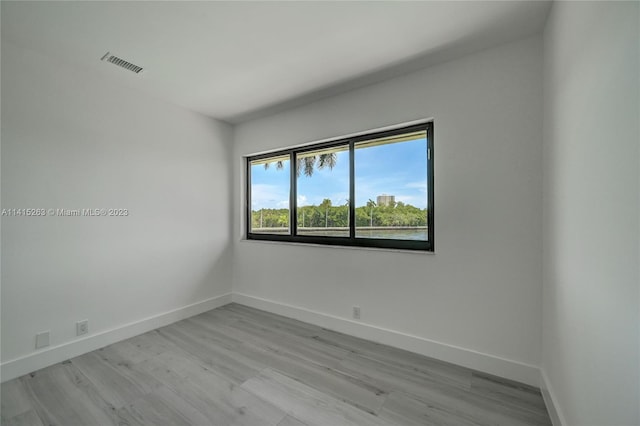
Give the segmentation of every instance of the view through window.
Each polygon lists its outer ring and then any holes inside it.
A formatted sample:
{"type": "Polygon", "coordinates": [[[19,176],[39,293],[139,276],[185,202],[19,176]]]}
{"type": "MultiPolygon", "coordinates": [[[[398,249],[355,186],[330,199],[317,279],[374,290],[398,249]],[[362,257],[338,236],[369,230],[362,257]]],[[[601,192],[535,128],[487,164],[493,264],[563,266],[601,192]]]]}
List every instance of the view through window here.
{"type": "Polygon", "coordinates": [[[349,237],[349,145],[341,145],[335,147],[296,154],[297,194],[297,235],[322,236],[335,236],[349,237]]]}
{"type": "Polygon", "coordinates": [[[277,156],[261,160],[251,161],[251,209],[252,213],[250,227],[252,233],[283,234],[289,234],[290,206],[290,180],[289,176],[290,168],[289,156],[277,156]]]}
{"type": "Polygon", "coordinates": [[[356,238],[376,238],[427,241],[427,216],[428,190],[427,167],[427,148],[426,131],[419,131],[410,133],[362,141],[355,144],[355,189],[356,211],[356,238]]]}
{"type": "Polygon", "coordinates": [[[433,141],[432,122],[419,125],[256,156],[248,158],[247,238],[344,245],[433,250],[433,141]]]}

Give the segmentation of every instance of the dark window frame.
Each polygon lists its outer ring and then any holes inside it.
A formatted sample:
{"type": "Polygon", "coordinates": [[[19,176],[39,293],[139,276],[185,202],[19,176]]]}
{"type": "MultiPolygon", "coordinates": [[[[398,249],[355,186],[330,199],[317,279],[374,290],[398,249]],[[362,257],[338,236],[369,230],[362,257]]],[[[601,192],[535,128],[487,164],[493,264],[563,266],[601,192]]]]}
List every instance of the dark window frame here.
{"type": "Polygon", "coordinates": [[[415,250],[433,252],[435,248],[434,241],[434,163],[433,122],[427,122],[384,131],[372,132],[315,144],[275,151],[246,157],[245,214],[246,240],[280,241],[285,242],[359,247],[415,250]],[[355,144],[362,141],[393,136],[400,134],[413,132],[421,130],[426,131],[427,147],[427,183],[428,187],[427,208],[427,231],[428,241],[382,239],[355,237],[356,224],[355,215],[356,205],[351,201],[355,199],[355,144]],[[349,188],[350,199],[349,208],[349,237],[297,235],[297,192],[296,155],[305,152],[345,145],[349,147],[349,173],[350,177],[349,188]],[[289,155],[290,189],[289,223],[290,235],[284,235],[257,233],[251,233],[251,162],[254,161],[284,155],[289,155]]]}

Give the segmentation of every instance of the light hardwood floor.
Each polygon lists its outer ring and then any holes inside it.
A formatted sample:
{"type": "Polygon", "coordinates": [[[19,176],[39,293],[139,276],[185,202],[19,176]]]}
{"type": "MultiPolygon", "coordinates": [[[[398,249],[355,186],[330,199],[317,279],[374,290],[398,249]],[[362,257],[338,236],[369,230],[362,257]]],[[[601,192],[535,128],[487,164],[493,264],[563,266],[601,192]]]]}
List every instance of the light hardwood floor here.
{"type": "Polygon", "coordinates": [[[1,403],[2,425],[82,425],[257,425],[278,426],[331,425],[551,425],[539,389],[505,380],[401,350],[356,338],[237,304],[231,304],[55,365],[2,384],[1,403]]]}

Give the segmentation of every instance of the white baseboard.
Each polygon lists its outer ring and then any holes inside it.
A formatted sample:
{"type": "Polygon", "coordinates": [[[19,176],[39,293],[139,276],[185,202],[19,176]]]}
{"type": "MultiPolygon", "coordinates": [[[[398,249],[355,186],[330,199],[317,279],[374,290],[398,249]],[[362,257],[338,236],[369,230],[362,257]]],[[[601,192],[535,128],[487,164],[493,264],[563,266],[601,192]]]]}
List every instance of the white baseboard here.
{"type": "MultiPolygon", "coordinates": [[[[420,337],[298,307],[239,293],[229,293],[137,321],[76,340],[68,342],[8,361],[0,364],[0,377],[3,382],[74,357],[207,311],[234,302],[303,321],[336,331],[396,347],[448,362],[534,386],[542,386],[546,377],[534,366],[427,339],[420,337]]],[[[555,426],[563,426],[567,423],[554,420],[553,414],[560,419],[554,405],[555,399],[548,392],[545,398],[555,426]]]]}
{"type": "Polygon", "coordinates": [[[223,295],[211,298],[163,313],[146,318],[112,329],[108,330],[76,340],[68,342],[40,351],[4,362],[0,366],[0,375],[2,383],[6,381],[54,364],[129,338],[204,312],[231,303],[233,294],[228,293],[223,295]]]}
{"type": "Polygon", "coordinates": [[[387,329],[331,315],[244,294],[234,292],[232,298],[234,302],[288,317],[354,336],[378,342],[455,364],[537,387],[540,385],[540,373],[538,367],[459,347],[392,330],[387,329]]]}
{"type": "Polygon", "coordinates": [[[564,426],[568,424],[559,405],[551,384],[544,368],[540,368],[540,388],[547,410],[552,421],[553,426],[564,426]]]}

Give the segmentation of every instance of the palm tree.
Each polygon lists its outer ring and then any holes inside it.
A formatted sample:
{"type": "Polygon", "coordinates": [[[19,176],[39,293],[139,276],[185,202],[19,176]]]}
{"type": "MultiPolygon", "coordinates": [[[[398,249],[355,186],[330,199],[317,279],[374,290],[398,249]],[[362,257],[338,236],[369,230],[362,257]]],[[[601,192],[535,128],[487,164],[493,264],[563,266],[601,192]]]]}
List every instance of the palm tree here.
{"type": "MultiPolygon", "coordinates": [[[[337,153],[327,153],[303,157],[297,157],[296,168],[296,176],[299,177],[302,169],[307,177],[312,177],[317,161],[317,169],[323,169],[327,167],[331,170],[335,167],[337,160],[337,153]]],[[[276,161],[276,170],[282,170],[284,167],[283,161],[276,161]]],[[[264,163],[265,170],[269,168],[271,163],[264,163]]]]}
{"type": "Polygon", "coordinates": [[[328,226],[328,211],[332,206],[331,200],[329,199],[324,199],[320,205],[319,204],[319,209],[323,209],[324,207],[325,217],[325,228],[329,227],[328,226]]]}
{"type": "MultiPolygon", "coordinates": [[[[283,169],[284,167],[283,161],[277,161],[276,164],[276,169],[279,170],[283,169]]],[[[265,170],[269,169],[271,163],[267,162],[263,164],[265,165],[264,166],[265,170]]]]}
{"type": "Polygon", "coordinates": [[[375,206],[376,208],[376,204],[373,200],[369,199],[366,206],[370,208],[370,227],[374,226],[373,225],[373,210],[375,206]]]}

